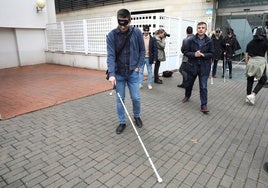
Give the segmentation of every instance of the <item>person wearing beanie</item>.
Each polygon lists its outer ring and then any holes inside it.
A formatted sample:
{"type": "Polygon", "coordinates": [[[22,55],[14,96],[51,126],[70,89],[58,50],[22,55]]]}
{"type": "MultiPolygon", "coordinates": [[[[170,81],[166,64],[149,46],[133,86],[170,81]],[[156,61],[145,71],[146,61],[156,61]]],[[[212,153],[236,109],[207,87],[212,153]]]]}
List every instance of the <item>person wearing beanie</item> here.
{"type": "Polygon", "coordinates": [[[223,59],[223,48],[222,50],[223,36],[220,34],[222,33],[220,29],[221,28],[216,28],[215,33],[212,34],[211,39],[213,40],[215,52],[213,58],[212,76],[214,78],[216,78],[217,68],[218,61],[223,59]]]}
{"type": "Polygon", "coordinates": [[[223,61],[223,71],[222,78],[226,77],[225,76],[225,71],[227,68],[228,66],[229,70],[229,78],[232,79],[232,62],[233,58],[235,55],[235,51],[241,49],[241,48],[237,40],[233,30],[232,28],[228,28],[226,31],[227,36],[223,39],[223,43],[222,44],[224,57],[225,57],[223,61]]]}

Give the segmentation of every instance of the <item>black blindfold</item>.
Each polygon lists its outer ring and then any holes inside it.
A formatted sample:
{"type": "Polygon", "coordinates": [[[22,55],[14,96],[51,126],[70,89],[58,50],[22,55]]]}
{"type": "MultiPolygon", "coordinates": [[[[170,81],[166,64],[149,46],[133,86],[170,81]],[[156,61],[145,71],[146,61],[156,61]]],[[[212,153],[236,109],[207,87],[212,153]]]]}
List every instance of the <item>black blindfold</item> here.
{"type": "Polygon", "coordinates": [[[118,23],[120,26],[124,26],[128,25],[129,21],[130,20],[122,20],[118,19],[118,23]]]}

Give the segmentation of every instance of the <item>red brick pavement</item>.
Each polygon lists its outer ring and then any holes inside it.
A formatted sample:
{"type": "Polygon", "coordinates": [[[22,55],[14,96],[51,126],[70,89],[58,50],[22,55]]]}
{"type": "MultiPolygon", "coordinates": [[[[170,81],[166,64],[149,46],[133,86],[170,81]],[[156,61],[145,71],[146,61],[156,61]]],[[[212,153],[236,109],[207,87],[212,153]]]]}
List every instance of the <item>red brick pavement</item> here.
{"type": "Polygon", "coordinates": [[[35,65],[11,68],[4,69],[0,69],[0,119],[4,120],[10,118],[23,114],[72,100],[95,94],[112,89],[109,83],[105,78],[105,72],[103,71],[92,70],[52,64],[38,64],[40,65],[35,65]]]}

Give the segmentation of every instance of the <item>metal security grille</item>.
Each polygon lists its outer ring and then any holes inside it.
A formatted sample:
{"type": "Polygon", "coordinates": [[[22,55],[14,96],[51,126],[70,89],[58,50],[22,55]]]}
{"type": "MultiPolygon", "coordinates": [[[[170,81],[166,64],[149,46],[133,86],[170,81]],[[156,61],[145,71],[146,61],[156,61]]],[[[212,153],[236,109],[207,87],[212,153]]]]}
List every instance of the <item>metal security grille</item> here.
{"type": "Polygon", "coordinates": [[[138,1],[136,0],[55,0],[55,7],[56,13],[71,11],[84,9],[89,8],[97,7],[101,6],[105,6],[115,4],[125,3],[129,2],[138,1]]]}

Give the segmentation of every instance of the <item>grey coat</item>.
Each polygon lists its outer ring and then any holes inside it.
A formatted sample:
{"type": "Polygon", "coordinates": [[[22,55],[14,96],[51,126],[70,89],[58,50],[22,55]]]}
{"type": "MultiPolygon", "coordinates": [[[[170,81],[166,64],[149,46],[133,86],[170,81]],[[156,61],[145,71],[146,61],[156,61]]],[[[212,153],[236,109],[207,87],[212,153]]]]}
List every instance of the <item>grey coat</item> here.
{"type": "Polygon", "coordinates": [[[157,36],[155,36],[158,50],[158,60],[161,61],[166,61],[166,57],[164,49],[165,49],[165,40],[164,38],[162,39],[157,36]]]}

